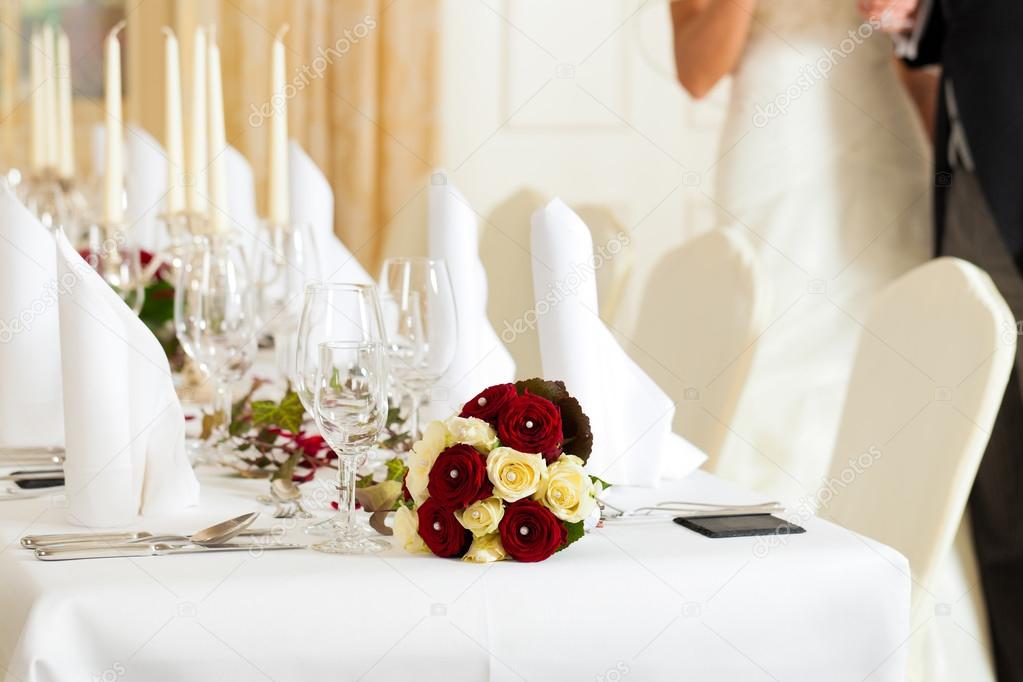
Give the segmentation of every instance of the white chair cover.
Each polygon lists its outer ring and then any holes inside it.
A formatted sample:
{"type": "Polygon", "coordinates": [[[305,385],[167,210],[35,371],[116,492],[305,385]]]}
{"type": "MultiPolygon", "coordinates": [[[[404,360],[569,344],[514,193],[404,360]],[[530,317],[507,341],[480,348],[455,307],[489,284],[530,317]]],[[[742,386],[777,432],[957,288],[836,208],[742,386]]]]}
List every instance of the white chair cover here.
{"type": "Polygon", "coordinates": [[[684,436],[708,455],[707,469],[714,470],[752,360],[751,345],[767,324],[770,310],[770,285],[758,268],[755,251],[738,229],[726,228],[710,231],[687,242],[666,254],[654,268],[646,283],[637,322],[627,347],[634,359],[677,404],[672,430],[684,436]]]}
{"type": "MultiPolygon", "coordinates": [[[[942,258],[914,269],[883,291],[867,318],[857,354],[829,476],[816,496],[821,515],[901,551],[909,560],[915,582],[915,624],[937,627],[933,621],[953,607],[935,595],[940,576],[943,580],[957,562],[962,576],[972,572],[972,549],[967,541],[957,543],[958,561],[949,559],[970,491],[1015,359],[1016,336],[1013,316],[988,276],[976,267],[958,259],[942,258]]],[[[950,669],[948,661],[938,664],[923,643],[942,634],[922,632],[915,639],[915,668],[950,669]]],[[[961,579],[958,599],[964,598],[972,588],[961,579]]],[[[976,640],[986,637],[981,624],[976,640]]]]}

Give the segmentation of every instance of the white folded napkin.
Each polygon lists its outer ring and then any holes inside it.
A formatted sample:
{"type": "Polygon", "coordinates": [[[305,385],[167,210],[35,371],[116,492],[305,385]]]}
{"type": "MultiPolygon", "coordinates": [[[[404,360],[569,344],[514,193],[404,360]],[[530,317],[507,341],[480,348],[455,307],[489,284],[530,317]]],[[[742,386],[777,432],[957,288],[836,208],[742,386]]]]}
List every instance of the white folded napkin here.
{"type": "Polygon", "coordinates": [[[6,185],[0,185],[0,324],[0,447],[62,446],[64,442],[59,339],[58,289],[61,284],[57,277],[53,236],[21,203],[6,185]]]}
{"type": "Polygon", "coordinates": [[[320,275],[325,281],[365,284],[371,284],[375,282],[334,233],[334,197],[330,184],[316,164],[295,140],[291,140],[289,146],[289,169],[291,208],[291,220],[295,223],[305,223],[311,225],[320,259],[320,275]]]}
{"type": "Polygon", "coordinates": [[[65,467],[69,522],[92,527],[116,526],[130,523],[137,514],[161,514],[198,504],[199,486],[186,455],[184,415],[173,386],[169,365],[159,342],[124,302],[78,254],[62,233],[57,236],[57,272],[62,284],[59,294],[60,337],[66,458],[65,467]]]}
{"type": "MultiPolygon", "coordinates": [[[[476,215],[465,198],[453,185],[446,184],[431,184],[429,192],[429,252],[431,257],[445,260],[451,277],[455,298],[458,326],[458,342],[454,361],[431,393],[431,400],[423,410],[427,419],[443,419],[459,411],[466,401],[488,386],[515,381],[515,362],[493,328],[487,316],[487,276],[479,255],[479,227],[476,215]]],[[[444,173],[436,172],[433,177],[446,177],[444,173]]]]}
{"type": "Polygon", "coordinates": [[[590,472],[616,484],[654,486],[663,477],[682,477],[698,467],[707,458],[696,447],[670,432],[675,406],[669,397],[629,358],[600,319],[591,236],[586,224],[558,198],[533,215],[531,240],[535,311],[545,378],[563,380],[590,418],[595,443],[587,466],[590,472]]]}

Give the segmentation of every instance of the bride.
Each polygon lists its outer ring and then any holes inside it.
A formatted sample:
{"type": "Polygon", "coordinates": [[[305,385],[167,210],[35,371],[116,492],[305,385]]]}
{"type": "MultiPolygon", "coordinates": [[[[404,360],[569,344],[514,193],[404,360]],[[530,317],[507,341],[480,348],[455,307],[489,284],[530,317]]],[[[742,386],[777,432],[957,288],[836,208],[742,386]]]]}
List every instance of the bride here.
{"type": "Polygon", "coordinates": [[[678,79],[694,97],[702,97],[727,74],[733,76],[729,107],[715,172],[715,201],[724,220],[741,225],[756,248],[773,289],[772,323],[757,341],[752,368],[716,472],[752,487],[788,500],[815,493],[826,476],[856,345],[869,301],[882,287],[930,256],[930,159],[924,131],[893,66],[891,41],[882,33],[886,16],[861,19],[852,0],[678,0],[672,3],[678,79]]]}

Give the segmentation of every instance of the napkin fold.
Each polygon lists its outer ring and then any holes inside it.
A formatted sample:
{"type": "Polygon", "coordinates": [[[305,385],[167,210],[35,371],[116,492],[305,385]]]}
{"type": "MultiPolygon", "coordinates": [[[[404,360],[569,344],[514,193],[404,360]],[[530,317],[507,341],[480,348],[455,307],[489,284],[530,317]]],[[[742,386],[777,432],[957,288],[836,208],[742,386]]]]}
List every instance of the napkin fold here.
{"type": "Polygon", "coordinates": [[[671,399],[631,360],[600,319],[591,234],[584,222],[558,198],[532,216],[531,241],[535,310],[544,376],[564,381],[590,418],[595,443],[587,467],[591,473],[619,485],[655,486],[661,478],[686,476],[707,458],[698,448],[671,432],[675,406],[671,399]]]}
{"type": "Polygon", "coordinates": [[[289,142],[289,177],[291,204],[290,215],[293,223],[305,223],[311,225],[320,261],[320,275],[325,281],[364,284],[374,284],[373,279],[334,233],[334,196],[329,182],[316,164],[295,140],[289,142]]]}
{"type": "MultiPolygon", "coordinates": [[[[431,393],[431,400],[424,408],[424,415],[429,419],[441,419],[459,411],[466,401],[490,385],[515,381],[515,362],[487,318],[487,275],[479,256],[479,224],[475,213],[464,196],[453,186],[445,182],[431,185],[429,192],[429,257],[446,260],[454,292],[458,325],[458,341],[454,360],[431,393]]],[[[433,177],[446,179],[444,172],[434,172],[433,177]]]]}
{"type": "Polygon", "coordinates": [[[60,282],[57,277],[53,237],[15,196],[5,184],[0,184],[0,323],[0,447],[60,446],[64,445],[61,387],[58,293],[60,282]]]}
{"type": "Polygon", "coordinates": [[[96,528],[129,524],[137,514],[161,514],[198,504],[199,486],[186,454],[184,416],[173,385],[169,365],[159,342],[132,311],[74,249],[63,234],[57,234],[56,261],[59,280],[60,357],[62,372],[66,461],[65,469],[69,522],[96,528]]]}

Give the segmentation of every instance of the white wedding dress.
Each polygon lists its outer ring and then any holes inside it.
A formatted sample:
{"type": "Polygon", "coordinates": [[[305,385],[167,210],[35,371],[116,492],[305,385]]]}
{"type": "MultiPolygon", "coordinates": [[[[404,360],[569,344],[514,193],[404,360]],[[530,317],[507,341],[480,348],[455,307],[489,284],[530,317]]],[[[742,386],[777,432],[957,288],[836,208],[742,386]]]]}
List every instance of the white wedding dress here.
{"type": "Polygon", "coordinates": [[[864,311],[874,295],[890,281],[929,258],[931,251],[930,151],[916,113],[893,70],[891,39],[859,18],[853,0],[762,0],[758,5],[746,48],[734,77],[731,102],[716,170],[716,199],[726,220],[746,227],[773,286],[771,323],[756,345],[752,368],[717,473],[784,500],[796,500],[817,490],[827,472],[864,311]]]}

